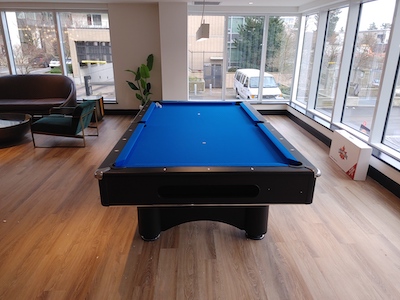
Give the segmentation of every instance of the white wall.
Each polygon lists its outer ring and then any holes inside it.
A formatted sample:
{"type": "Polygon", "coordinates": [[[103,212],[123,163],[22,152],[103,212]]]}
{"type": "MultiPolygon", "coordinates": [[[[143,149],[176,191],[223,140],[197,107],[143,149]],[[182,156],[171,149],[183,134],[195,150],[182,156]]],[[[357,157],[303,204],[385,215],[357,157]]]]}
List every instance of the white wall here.
{"type": "Polygon", "coordinates": [[[162,51],[161,55],[162,93],[163,100],[188,100],[188,87],[187,78],[188,74],[187,57],[187,3],[159,3],[160,30],[161,46],[162,51]]]}

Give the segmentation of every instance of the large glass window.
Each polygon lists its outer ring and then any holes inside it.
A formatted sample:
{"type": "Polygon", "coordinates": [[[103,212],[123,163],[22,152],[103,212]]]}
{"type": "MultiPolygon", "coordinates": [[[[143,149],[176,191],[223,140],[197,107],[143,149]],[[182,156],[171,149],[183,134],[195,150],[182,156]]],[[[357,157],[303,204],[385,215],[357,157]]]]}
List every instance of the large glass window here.
{"type": "Polygon", "coordinates": [[[196,33],[202,21],[202,16],[188,16],[188,48],[189,70],[189,99],[222,99],[223,61],[224,46],[225,16],[208,16],[204,17],[205,23],[210,24],[210,37],[206,40],[200,41],[196,41],[196,33]]]}
{"type": "Polygon", "coordinates": [[[396,0],[378,0],[362,4],[358,31],[354,51],[345,104],[345,109],[343,115],[342,122],[348,126],[367,135],[369,134],[375,107],[379,90],[385,57],[391,29],[391,24],[396,0]]]}
{"type": "Polygon", "coordinates": [[[228,46],[228,53],[229,57],[228,64],[229,67],[235,67],[238,60],[236,48],[234,46],[235,40],[239,38],[240,36],[239,30],[245,23],[245,17],[241,16],[232,16],[228,17],[228,25],[227,32],[228,36],[227,40],[228,46]]]}
{"type": "Polygon", "coordinates": [[[3,28],[1,22],[0,23],[0,76],[8,75],[9,73],[8,63],[7,58],[6,51],[6,47],[4,43],[3,28]]]}
{"type": "Polygon", "coordinates": [[[233,32],[237,32],[235,36],[229,36],[227,47],[227,53],[232,55],[229,59],[226,81],[226,94],[230,96],[229,98],[240,98],[246,100],[259,102],[258,98],[260,77],[259,72],[261,64],[264,26],[265,17],[260,16],[236,17],[229,17],[231,23],[237,25],[233,32]]]}
{"type": "Polygon", "coordinates": [[[383,144],[395,150],[400,151],[400,59],[399,61],[397,78],[392,99],[391,107],[389,111],[383,140],[383,144]]]}
{"type": "Polygon", "coordinates": [[[62,30],[62,43],[64,52],[66,59],[66,66],[68,75],[73,78],[76,85],[78,100],[84,97],[88,94],[101,94],[106,101],[115,100],[114,74],[113,70],[111,44],[110,39],[108,16],[106,13],[98,14],[71,12],[64,12],[60,14],[62,30]]]}
{"type": "Polygon", "coordinates": [[[327,28],[325,35],[325,40],[323,56],[321,67],[316,104],[315,109],[331,117],[335,97],[340,67],[345,33],[348,13],[348,7],[329,11],[328,16],[327,28]]]}
{"type": "Polygon", "coordinates": [[[265,16],[231,16],[227,17],[221,16],[205,16],[205,21],[210,24],[210,39],[196,43],[195,34],[201,22],[201,17],[189,16],[188,20],[189,44],[189,91],[190,99],[222,99],[232,100],[237,98],[255,103],[266,103],[272,101],[289,99],[291,90],[298,33],[298,17],[269,17],[268,42],[263,42],[265,22],[265,16]],[[264,60],[262,56],[263,51],[266,51],[264,74],[260,79],[260,70],[264,60]],[[226,51],[223,48],[225,34],[226,36],[226,51]],[[225,91],[221,90],[225,78],[225,91]],[[226,31],[224,27],[225,21],[227,25],[226,31]],[[227,68],[223,71],[224,64],[227,68]]]}
{"type": "Polygon", "coordinates": [[[6,12],[6,16],[10,37],[10,43],[13,49],[9,49],[13,54],[17,74],[46,73],[51,71],[48,68],[52,59],[58,55],[59,51],[55,30],[54,21],[54,17],[52,12],[27,12],[20,11],[16,12],[6,12]]]}
{"type": "MultiPolygon", "coordinates": [[[[101,94],[105,101],[115,102],[114,74],[113,69],[108,17],[108,13],[67,12],[59,13],[61,28],[59,37],[55,25],[55,13],[51,12],[23,11],[5,12],[9,32],[11,49],[7,49],[13,56],[17,74],[39,74],[43,73],[58,74],[65,74],[73,79],[77,88],[77,98],[81,99],[90,94],[101,94]]],[[[7,64],[8,62],[5,53],[5,46],[2,38],[0,42],[1,49],[0,66],[1,74],[8,74],[7,64]]]]}
{"type": "Polygon", "coordinates": [[[305,23],[305,27],[303,45],[302,49],[300,71],[298,84],[297,91],[297,96],[296,100],[306,105],[309,95],[309,91],[311,80],[311,75],[313,68],[314,59],[315,51],[314,52],[316,42],[317,32],[318,18],[318,14],[313,14],[306,17],[305,23]]]}
{"type": "Polygon", "coordinates": [[[292,88],[298,37],[299,23],[299,17],[287,16],[285,17],[270,17],[269,21],[266,62],[265,70],[274,77],[280,89],[279,97],[275,97],[276,100],[282,99],[289,100],[291,94],[292,88]]]}

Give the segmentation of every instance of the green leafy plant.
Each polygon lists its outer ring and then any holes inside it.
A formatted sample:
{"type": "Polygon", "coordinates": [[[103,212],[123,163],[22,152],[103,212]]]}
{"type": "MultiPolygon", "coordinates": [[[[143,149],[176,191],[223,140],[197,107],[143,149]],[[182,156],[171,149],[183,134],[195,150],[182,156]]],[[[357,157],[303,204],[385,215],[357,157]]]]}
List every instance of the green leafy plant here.
{"type": "Polygon", "coordinates": [[[133,74],[134,74],[136,83],[130,81],[126,81],[132,90],[139,91],[136,93],[136,97],[141,103],[141,105],[145,105],[149,100],[150,102],[150,97],[152,93],[150,92],[151,88],[151,83],[149,82],[150,76],[150,71],[152,70],[154,58],[153,54],[150,54],[147,58],[147,64],[142,64],[138,67],[136,71],[130,70],[124,70],[133,74]]]}

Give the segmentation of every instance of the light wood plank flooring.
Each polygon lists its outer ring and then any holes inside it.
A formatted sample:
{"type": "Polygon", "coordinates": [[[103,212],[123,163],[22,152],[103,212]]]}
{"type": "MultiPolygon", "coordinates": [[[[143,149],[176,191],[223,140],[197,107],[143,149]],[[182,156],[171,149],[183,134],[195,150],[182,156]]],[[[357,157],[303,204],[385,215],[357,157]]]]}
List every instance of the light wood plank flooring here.
{"type": "MultiPolygon", "coordinates": [[[[322,177],[318,178],[313,205],[271,205],[267,237],[260,241],[247,240],[242,231],[222,223],[203,221],[187,223],[163,232],[160,239],[154,242],[143,242],[137,232],[136,207],[101,207],[98,185],[94,172],[132,121],[130,116],[106,116],[100,127],[100,137],[88,137],[87,148],[33,148],[29,133],[19,145],[0,149],[0,299],[224,299],[324,299],[400,299],[400,200],[369,177],[365,182],[351,181],[328,156],[329,148],[284,116],[266,116],[269,121],[322,172],[322,177]]],[[[47,136],[37,142],[49,143],[54,139],[47,136]]]]}

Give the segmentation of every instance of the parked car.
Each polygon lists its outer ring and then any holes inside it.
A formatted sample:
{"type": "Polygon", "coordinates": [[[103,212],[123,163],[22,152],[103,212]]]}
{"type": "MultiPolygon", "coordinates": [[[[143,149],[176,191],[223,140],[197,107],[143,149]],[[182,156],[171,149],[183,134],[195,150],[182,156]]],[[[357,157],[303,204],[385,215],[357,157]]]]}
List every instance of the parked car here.
{"type": "Polygon", "coordinates": [[[60,67],[60,62],[59,58],[56,57],[54,58],[50,61],[49,66],[52,68],[56,67],[60,67]]]}
{"type": "Polygon", "coordinates": [[[372,83],[372,86],[375,87],[379,87],[380,83],[380,79],[374,79],[372,83]]]}
{"type": "Polygon", "coordinates": [[[43,53],[35,56],[31,61],[32,66],[34,67],[41,68],[45,68],[49,67],[50,61],[52,60],[53,56],[48,54],[43,53]]]}
{"type": "MultiPolygon", "coordinates": [[[[60,61],[58,57],[53,58],[50,62],[49,65],[52,68],[56,67],[60,67],[60,61]]],[[[72,64],[71,58],[67,58],[66,61],[66,63],[67,65],[72,64]]]]}
{"type": "MultiPolygon", "coordinates": [[[[234,86],[237,96],[249,100],[256,100],[258,97],[258,92],[260,71],[256,69],[238,69],[235,74],[234,81],[234,86]]],[[[265,72],[264,75],[262,95],[262,100],[275,99],[284,99],[281,91],[273,76],[270,74],[265,72]]]]}

